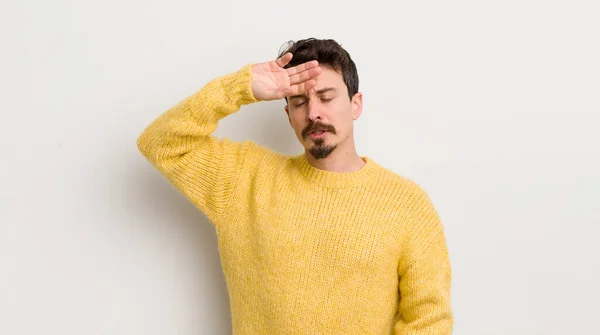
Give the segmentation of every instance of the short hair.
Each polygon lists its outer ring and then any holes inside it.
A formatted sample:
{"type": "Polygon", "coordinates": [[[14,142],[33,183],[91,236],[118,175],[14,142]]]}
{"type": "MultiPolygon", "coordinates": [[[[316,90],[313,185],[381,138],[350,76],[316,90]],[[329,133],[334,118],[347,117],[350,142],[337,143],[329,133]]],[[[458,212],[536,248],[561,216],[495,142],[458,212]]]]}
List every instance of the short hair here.
{"type": "Polygon", "coordinates": [[[309,38],[296,41],[290,41],[283,45],[279,53],[278,58],[289,52],[293,54],[292,60],[283,68],[288,68],[313,60],[317,60],[320,65],[326,65],[342,75],[345,84],[348,90],[348,94],[350,99],[358,92],[359,86],[359,79],[356,66],[349,54],[339,43],[332,39],[324,39],[309,38]]]}

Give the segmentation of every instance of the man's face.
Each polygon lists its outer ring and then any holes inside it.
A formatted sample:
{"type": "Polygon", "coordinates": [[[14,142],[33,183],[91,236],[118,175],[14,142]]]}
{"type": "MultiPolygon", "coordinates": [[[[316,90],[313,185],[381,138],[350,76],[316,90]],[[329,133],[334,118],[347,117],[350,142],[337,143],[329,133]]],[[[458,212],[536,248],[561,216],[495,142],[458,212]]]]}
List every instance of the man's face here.
{"type": "Polygon", "coordinates": [[[353,142],[353,121],[359,117],[362,111],[362,93],[357,93],[350,101],[348,91],[341,74],[329,67],[322,65],[322,72],[315,78],[316,86],[305,95],[288,97],[288,104],[285,109],[295,133],[301,144],[317,159],[325,158],[338,147],[345,147],[353,142]]]}

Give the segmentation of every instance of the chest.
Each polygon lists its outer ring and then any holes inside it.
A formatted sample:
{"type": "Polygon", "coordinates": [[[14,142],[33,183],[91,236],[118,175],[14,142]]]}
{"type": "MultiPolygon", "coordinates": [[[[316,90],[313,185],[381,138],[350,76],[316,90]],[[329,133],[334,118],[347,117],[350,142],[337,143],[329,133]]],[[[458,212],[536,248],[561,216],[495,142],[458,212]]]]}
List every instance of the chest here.
{"type": "Polygon", "coordinates": [[[269,265],[284,272],[294,272],[299,273],[318,267],[323,271],[335,274],[347,271],[358,271],[364,273],[375,273],[383,267],[394,269],[400,249],[400,224],[396,220],[396,215],[380,200],[360,190],[326,190],[321,192],[305,193],[286,192],[287,196],[278,196],[276,191],[262,194],[258,193],[246,202],[239,202],[239,207],[232,210],[238,216],[225,231],[229,240],[241,251],[254,255],[257,262],[269,265]]]}

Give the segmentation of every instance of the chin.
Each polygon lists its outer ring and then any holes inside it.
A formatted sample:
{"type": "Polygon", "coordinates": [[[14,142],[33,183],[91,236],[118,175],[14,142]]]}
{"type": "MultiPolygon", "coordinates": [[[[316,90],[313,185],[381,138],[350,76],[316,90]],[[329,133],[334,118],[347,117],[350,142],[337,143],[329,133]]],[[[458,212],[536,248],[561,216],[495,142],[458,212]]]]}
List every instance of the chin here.
{"type": "Polygon", "coordinates": [[[327,158],[335,149],[335,148],[328,149],[320,148],[316,148],[312,150],[311,149],[310,153],[314,158],[318,160],[327,158]]]}
{"type": "Polygon", "coordinates": [[[334,152],[337,147],[337,145],[326,145],[322,144],[324,145],[313,145],[312,147],[308,148],[308,152],[317,160],[326,158],[333,152],[334,152]]]}

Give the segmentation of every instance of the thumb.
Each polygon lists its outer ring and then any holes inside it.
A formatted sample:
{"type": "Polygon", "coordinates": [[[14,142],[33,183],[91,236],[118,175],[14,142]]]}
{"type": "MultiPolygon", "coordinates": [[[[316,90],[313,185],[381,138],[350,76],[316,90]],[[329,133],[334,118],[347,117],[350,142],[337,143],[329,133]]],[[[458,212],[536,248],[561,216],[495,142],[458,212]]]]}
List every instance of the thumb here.
{"type": "Polygon", "coordinates": [[[281,67],[282,68],[290,62],[293,57],[293,54],[289,52],[288,52],[282,56],[275,61],[277,65],[281,67]]]}

